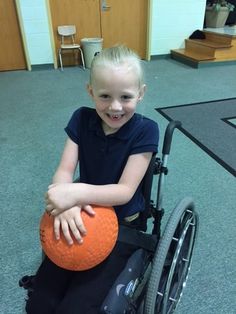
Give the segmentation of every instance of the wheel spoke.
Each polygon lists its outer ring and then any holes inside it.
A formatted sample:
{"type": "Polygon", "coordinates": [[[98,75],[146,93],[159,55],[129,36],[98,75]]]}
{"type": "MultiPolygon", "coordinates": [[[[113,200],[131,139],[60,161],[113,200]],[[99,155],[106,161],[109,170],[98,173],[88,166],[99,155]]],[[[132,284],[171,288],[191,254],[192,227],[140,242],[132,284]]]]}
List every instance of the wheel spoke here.
{"type": "Polygon", "coordinates": [[[145,314],[155,314],[159,313],[164,314],[171,314],[176,307],[182,295],[183,288],[185,287],[189,271],[192,258],[192,254],[198,227],[198,218],[191,200],[192,199],[186,198],[178,204],[172,212],[160,241],[154,257],[152,270],[145,299],[145,314]]]}

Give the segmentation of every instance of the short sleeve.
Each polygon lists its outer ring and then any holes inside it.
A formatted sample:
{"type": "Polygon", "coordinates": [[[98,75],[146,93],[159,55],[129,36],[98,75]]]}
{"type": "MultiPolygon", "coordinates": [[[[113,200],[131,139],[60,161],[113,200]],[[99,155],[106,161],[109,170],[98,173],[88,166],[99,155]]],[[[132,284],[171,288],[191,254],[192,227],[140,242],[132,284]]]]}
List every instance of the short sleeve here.
{"type": "Polygon", "coordinates": [[[131,154],[134,154],[146,152],[150,152],[157,153],[158,151],[159,133],[159,129],[157,123],[152,120],[146,118],[141,121],[139,127],[137,135],[135,138],[135,141],[132,147],[131,154]]]}
{"type": "Polygon", "coordinates": [[[80,133],[80,125],[81,117],[83,110],[83,108],[80,108],[74,112],[65,129],[65,131],[69,137],[72,141],[79,145],[80,133]]]}

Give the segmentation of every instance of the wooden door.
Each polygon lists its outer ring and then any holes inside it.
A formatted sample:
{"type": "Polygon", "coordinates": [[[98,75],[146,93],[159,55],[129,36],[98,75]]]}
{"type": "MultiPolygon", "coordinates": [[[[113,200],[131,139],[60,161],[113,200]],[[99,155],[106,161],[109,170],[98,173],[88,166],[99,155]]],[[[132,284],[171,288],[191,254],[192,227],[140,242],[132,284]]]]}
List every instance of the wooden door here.
{"type": "Polygon", "coordinates": [[[26,69],[26,63],[20,30],[15,4],[15,0],[0,0],[0,41],[1,45],[0,50],[0,71],[15,70],[26,69]]]}
{"type": "MultiPolygon", "coordinates": [[[[78,43],[82,38],[98,37],[102,37],[104,41],[103,46],[105,47],[109,47],[115,44],[124,44],[138,52],[141,58],[145,59],[146,55],[147,41],[147,24],[148,6],[149,0],[65,0],[50,0],[50,8],[56,49],[57,52],[61,41],[57,33],[57,26],[60,25],[72,24],[76,25],[77,31],[76,39],[78,43]]],[[[63,56],[63,64],[67,65],[71,64],[75,64],[75,57],[71,53],[63,56]]]]}
{"type": "Polygon", "coordinates": [[[146,55],[147,43],[147,27],[148,5],[148,0],[100,0],[101,4],[101,30],[102,36],[104,40],[104,47],[108,47],[117,44],[124,44],[133,49],[137,52],[142,59],[145,59],[146,55]]]}
{"type": "MultiPolygon", "coordinates": [[[[52,23],[54,35],[56,50],[57,52],[60,45],[60,38],[57,33],[57,29],[58,25],[69,25],[71,24],[76,25],[77,33],[75,38],[78,43],[82,38],[91,37],[101,37],[100,20],[100,5],[99,0],[50,0],[50,7],[52,23]]],[[[73,54],[69,53],[67,54],[63,54],[63,65],[73,65],[77,59],[73,54]]]]}

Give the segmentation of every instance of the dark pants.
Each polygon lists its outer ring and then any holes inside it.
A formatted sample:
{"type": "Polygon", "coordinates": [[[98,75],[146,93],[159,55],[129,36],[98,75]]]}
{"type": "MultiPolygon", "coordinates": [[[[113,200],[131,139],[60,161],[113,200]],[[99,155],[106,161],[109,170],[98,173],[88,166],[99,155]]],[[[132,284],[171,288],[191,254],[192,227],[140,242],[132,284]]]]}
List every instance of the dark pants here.
{"type": "Polygon", "coordinates": [[[42,263],[36,275],[34,289],[33,293],[27,302],[26,307],[27,313],[32,314],[92,314],[99,313],[100,306],[108,293],[115,280],[125,266],[127,261],[130,256],[137,248],[136,246],[123,243],[117,242],[112,252],[106,260],[97,266],[87,271],[77,272],[65,270],[55,265],[47,257],[42,263]]]}

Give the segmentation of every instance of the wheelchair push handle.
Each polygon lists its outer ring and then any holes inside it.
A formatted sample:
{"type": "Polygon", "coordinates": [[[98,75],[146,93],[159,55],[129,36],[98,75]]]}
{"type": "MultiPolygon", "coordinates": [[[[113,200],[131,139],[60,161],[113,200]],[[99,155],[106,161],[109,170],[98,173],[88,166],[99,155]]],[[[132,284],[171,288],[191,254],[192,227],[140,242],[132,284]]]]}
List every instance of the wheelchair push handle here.
{"type": "Polygon", "coordinates": [[[171,146],[172,138],[175,127],[176,128],[181,126],[181,122],[179,121],[170,121],[168,125],[165,132],[163,145],[162,154],[165,155],[169,155],[171,146]]]}

